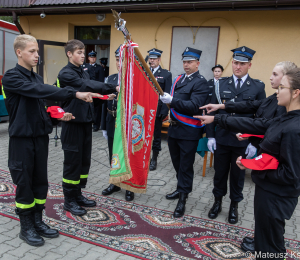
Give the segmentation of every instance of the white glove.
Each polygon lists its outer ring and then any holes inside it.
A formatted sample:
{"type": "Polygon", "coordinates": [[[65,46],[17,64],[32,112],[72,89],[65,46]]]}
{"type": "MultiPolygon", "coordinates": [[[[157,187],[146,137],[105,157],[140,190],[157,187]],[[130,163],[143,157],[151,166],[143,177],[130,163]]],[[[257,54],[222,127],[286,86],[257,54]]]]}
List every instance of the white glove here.
{"type": "Polygon", "coordinates": [[[208,138],[208,140],[207,144],[208,148],[210,151],[210,152],[214,153],[214,150],[216,150],[216,139],[214,138],[208,138]]]}
{"type": "Polygon", "coordinates": [[[163,96],[160,95],[160,99],[163,103],[168,104],[170,104],[171,103],[173,98],[170,94],[166,93],[165,92],[163,96]]]}
{"type": "Polygon", "coordinates": [[[250,142],[246,149],[245,154],[247,155],[246,158],[247,159],[249,159],[255,156],[257,150],[250,142]]]}
{"type": "Polygon", "coordinates": [[[106,130],[102,130],[103,136],[107,141],[108,139],[107,131],[106,130]]]}

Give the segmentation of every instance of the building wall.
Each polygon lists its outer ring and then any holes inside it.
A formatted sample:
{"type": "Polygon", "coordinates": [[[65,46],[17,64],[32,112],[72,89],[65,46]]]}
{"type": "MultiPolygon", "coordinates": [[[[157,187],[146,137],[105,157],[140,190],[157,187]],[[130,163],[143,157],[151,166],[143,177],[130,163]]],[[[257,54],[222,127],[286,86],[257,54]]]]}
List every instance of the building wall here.
{"type": "MultiPolygon", "coordinates": [[[[246,45],[256,51],[250,71],[251,77],[260,79],[266,83],[266,91],[268,96],[273,93],[269,83],[269,78],[275,64],[280,61],[289,60],[294,62],[300,65],[300,57],[299,53],[300,39],[299,33],[300,11],[229,11],[227,12],[194,12],[172,13],[122,13],[122,17],[127,21],[127,27],[131,34],[135,42],[139,44],[142,53],[145,57],[148,50],[156,46],[159,49],[163,50],[162,63],[163,67],[169,69],[172,32],[172,26],[220,26],[220,34],[217,63],[221,64],[226,68],[223,75],[228,76],[232,75],[231,66],[231,60],[232,54],[230,50],[238,46],[246,45]]],[[[48,15],[43,19],[37,16],[20,17],[21,25],[27,34],[29,32],[38,39],[57,41],[64,42],[74,37],[74,26],[92,26],[111,25],[111,57],[113,57],[115,49],[123,42],[123,37],[121,32],[117,31],[114,27],[114,22],[111,14],[107,14],[105,21],[100,23],[96,19],[96,15],[66,15],[54,16],[48,15]]],[[[110,66],[110,73],[116,73],[115,64],[112,59],[110,66]]],[[[190,37],[193,37],[192,30],[190,37]]]]}

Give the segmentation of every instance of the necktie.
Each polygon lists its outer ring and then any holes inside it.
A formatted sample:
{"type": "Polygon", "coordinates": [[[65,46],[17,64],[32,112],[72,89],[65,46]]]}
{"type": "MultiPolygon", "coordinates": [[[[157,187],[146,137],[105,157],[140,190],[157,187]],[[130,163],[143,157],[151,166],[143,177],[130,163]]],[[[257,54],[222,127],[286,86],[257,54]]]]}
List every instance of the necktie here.
{"type": "Polygon", "coordinates": [[[241,80],[243,79],[237,79],[238,82],[237,85],[236,89],[239,90],[241,86],[241,80]]]}
{"type": "Polygon", "coordinates": [[[154,69],[152,67],[151,70],[152,74],[154,71],[154,69]]]}

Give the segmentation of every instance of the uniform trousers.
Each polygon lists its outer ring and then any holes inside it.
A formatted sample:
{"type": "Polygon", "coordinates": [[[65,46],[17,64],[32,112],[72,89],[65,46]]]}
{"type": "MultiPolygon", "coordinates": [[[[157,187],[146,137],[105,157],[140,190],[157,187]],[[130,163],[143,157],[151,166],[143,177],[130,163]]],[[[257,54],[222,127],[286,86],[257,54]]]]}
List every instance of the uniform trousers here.
{"type": "Polygon", "coordinates": [[[155,121],[154,136],[152,147],[152,150],[158,152],[162,151],[161,150],[161,136],[162,122],[160,117],[156,117],[155,121]]]}
{"type": "Polygon", "coordinates": [[[178,182],[177,186],[177,190],[182,193],[191,193],[193,186],[194,168],[193,167],[195,159],[196,152],[198,144],[198,140],[190,140],[176,139],[168,136],[168,144],[171,157],[173,165],[175,169],[178,182]]]}
{"type": "Polygon", "coordinates": [[[69,123],[63,122],[62,125],[61,142],[62,140],[62,148],[64,151],[63,178],[63,182],[62,184],[65,196],[73,197],[78,195],[79,191],[86,186],[88,176],[91,162],[92,136],[92,123],[69,123]]]}
{"type": "Polygon", "coordinates": [[[102,104],[97,104],[99,105],[95,105],[94,108],[94,121],[93,128],[95,129],[99,129],[101,124],[102,107],[102,104]]]}
{"type": "Polygon", "coordinates": [[[48,188],[47,169],[48,149],[49,139],[48,134],[44,136],[36,137],[10,137],[9,142],[9,157],[8,164],[13,182],[17,186],[16,191],[16,213],[20,215],[26,215],[35,210],[39,211],[45,209],[44,205],[46,201],[48,188]]]}
{"type": "Polygon", "coordinates": [[[108,139],[107,142],[108,140],[109,155],[109,160],[110,164],[111,164],[113,149],[113,144],[114,138],[109,136],[108,135],[108,139]]]}
{"type": "MultiPolygon", "coordinates": [[[[273,256],[269,255],[268,259],[280,259],[280,260],[285,258],[283,254],[286,253],[284,238],[285,228],[285,220],[290,219],[293,213],[298,202],[298,198],[294,197],[281,197],[274,193],[267,191],[256,185],[255,190],[254,204],[255,224],[255,249],[257,253],[273,253],[273,256]]],[[[262,256],[255,259],[266,259],[266,257],[262,256]]]]}
{"type": "Polygon", "coordinates": [[[241,147],[225,146],[217,143],[216,148],[214,155],[214,166],[215,172],[213,193],[215,197],[224,197],[227,193],[227,182],[229,173],[230,171],[230,199],[235,202],[240,202],[243,198],[243,193],[242,193],[244,185],[245,175],[245,170],[242,170],[237,166],[236,161],[239,156],[245,156],[246,147],[241,147]]]}

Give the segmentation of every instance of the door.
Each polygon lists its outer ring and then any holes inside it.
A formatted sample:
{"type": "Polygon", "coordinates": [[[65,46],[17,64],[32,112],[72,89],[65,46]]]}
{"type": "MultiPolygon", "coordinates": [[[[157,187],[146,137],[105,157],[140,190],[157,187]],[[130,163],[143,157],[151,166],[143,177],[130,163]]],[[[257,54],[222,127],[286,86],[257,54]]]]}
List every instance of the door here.
{"type": "Polygon", "coordinates": [[[182,54],[187,47],[198,49],[202,51],[202,54],[200,58],[200,64],[199,68],[200,74],[204,76],[208,80],[214,77],[211,68],[216,64],[219,36],[219,27],[200,27],[197,32],[197,27],[173,27],[172,38],[171,56],[170,63],[170,70],[172,73],[173,77],[185,73],[183,69],[182,58],[182,54]],[[195,35],[195,40],[193,37],[193,32],[195,35]]]}
{"type": "Polygon", "coordinates": [[[56,82],[59,71],[65,66],[67,65],[68,61],[68,59],[65,53],[65,48],[64,50],[65,43],[61,42],[38,40],[40,58],[39,56],[39,62],[37,66],[37,73],[41,76],[43,77],[45,85],[46,84],[52,85],[56,82]]]}

